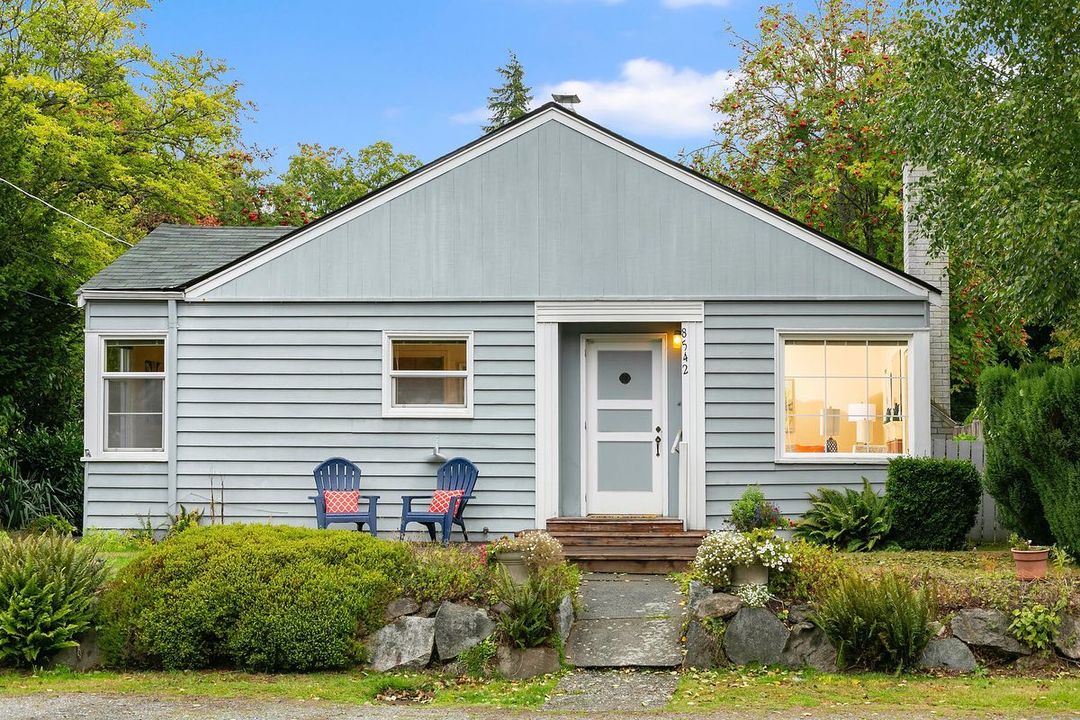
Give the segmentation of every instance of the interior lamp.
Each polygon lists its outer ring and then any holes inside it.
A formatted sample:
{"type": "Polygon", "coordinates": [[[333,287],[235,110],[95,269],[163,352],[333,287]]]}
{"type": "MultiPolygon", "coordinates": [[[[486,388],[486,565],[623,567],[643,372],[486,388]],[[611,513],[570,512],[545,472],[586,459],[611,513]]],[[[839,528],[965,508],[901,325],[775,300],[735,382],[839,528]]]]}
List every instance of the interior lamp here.
{"type": "Polygon", "coordinates": [[[825,446],[827,452],[836,452],[836,445],[835,436],[839,434],[840,426],[840,410],[837,408],[826,407],[820,411],[820,435],[827,438],[825,446]]]}
{"type": "Polygon", "coordinates": [[[867,403],[851,403],[847,407],[848,420],[856,423],[856,441],[860,444],[869,444],[870,423],[876,414],[876,405],[867,403]]]}

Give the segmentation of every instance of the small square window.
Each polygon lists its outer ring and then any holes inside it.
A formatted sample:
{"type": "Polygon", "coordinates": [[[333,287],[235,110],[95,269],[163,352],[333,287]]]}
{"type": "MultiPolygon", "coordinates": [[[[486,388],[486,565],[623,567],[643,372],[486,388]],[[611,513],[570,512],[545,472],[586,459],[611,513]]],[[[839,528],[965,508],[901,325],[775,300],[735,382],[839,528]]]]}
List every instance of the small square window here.
{"type": "Polygon", "coordinates": [[[471,333],[439,335],[433,334],[387,333],[384,342],[384,415],[403,417],[469,417],[472,411],[471,394],[471,333]]]}

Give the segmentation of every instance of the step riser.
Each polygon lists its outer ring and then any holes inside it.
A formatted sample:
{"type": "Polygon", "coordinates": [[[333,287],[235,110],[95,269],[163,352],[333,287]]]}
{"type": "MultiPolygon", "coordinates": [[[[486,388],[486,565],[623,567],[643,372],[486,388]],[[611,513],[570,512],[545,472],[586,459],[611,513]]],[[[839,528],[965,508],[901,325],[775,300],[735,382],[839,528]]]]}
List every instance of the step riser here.
{"type": "Polygon", "coordinates": [[[553,524],[549,522],[546,531],[554,535],[562,533],[595,533],[599,534],[626,533],[645,533],[657,535],[681,535],[684,531],[681,525],[670,524],[658,525],[644,523],[618,522],[595,523],[553,524]]]}
{"type": "Polygon", "coordinates": [[[636,560],[618,559],[616,560],[597,560],[573,561],[584,571],[602,573],[664,574],[685,571],[689,565],[688,561],[672,560],[636,560]]]}
{"type": "Polygon", "coordinates": [[[567,537],[559,535],[553,535],[566,549],[577,547],[687,547],[696,549],[701,544],[701,539],[696,537],[683,537],[679,536],[665,537],[655,537],[635,539],[628,539],[616,536],[610,537],[597,537],[593,538],[567,537]]]}

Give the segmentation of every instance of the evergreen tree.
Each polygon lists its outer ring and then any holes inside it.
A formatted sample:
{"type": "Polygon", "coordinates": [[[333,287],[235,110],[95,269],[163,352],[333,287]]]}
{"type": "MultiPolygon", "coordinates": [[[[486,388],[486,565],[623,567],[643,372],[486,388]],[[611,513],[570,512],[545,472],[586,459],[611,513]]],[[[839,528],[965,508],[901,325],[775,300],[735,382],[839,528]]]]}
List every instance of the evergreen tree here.
{"type": "Polygon", "coordinates": [[[483,128],[485,133],[489,133],[527,113],[532,100],[531,89],[524,82],[524,70],[513,51],[509,51],[509,62],[504,66],[498,68],[497,72],[504,78],[504,83],[492,89],[492,93],[488,98],[489,124],[483,128]]]}

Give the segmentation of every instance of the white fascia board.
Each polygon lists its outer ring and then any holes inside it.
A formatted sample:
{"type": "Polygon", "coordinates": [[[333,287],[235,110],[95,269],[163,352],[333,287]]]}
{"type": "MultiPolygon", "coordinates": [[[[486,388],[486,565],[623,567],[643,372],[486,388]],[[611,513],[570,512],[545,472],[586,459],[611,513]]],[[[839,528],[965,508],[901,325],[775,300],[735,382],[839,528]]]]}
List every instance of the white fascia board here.
{"type": "Polygon", "coordinates": [[[83,307],[88,300],[181,300],[185,297],[183,291],[156,291],[134,290],[103,290],[88,289],[77,291],[77,307],[83,307]]]}

